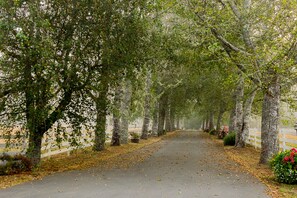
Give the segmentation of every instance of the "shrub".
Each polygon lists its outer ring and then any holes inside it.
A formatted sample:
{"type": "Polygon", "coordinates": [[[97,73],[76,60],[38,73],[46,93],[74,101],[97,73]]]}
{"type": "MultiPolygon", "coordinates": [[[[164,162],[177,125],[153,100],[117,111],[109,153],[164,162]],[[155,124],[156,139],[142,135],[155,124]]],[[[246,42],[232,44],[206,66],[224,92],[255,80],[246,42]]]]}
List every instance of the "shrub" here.
{"type": "Polygon", "coordinates": [[[278,182],[289,184],[297,184],[297,149],[295,148],[291,148],[293,149],[281,152],[274,157],[273,158],[270,163],[270,164],[278,182]]]}
{"type": "Polygon", "coordinates": [[[236,136],[235,132],[232,132],[228,133],[228,135],[224,137],[223,142],[224,142],[224,146],[231,145],[229,146],[234,146],[235,144],[235,140],[236,136]]]}
{"type": "Polygon", "coordinates": [[[212,135],[216,135],[217,133],[218,132],[214,129],[210,131],[209,134],[212,135]]]}
{"type": "Polygon", "coordinates": [[[0,157],[0,161],[2,161],[2,164],[0,164],[0,175],[5,175],[16,174],[25,171],[30,171],[32,168],[32,164],[30,160],[26,157],[22,155],[10,156],[5,154],[1,156],[0,157]]]}
{"type": "Polygon", "coordinates": [[[139,139],[140,137],[140,135],[139,134],[135,132],[131,132],[130,134],[132,139],[139,139]]]}
{"type": "Polygon", "coordinates": [[[204,132],[209,133],[211,131],[208,129],[204,129],[204,132]]]}

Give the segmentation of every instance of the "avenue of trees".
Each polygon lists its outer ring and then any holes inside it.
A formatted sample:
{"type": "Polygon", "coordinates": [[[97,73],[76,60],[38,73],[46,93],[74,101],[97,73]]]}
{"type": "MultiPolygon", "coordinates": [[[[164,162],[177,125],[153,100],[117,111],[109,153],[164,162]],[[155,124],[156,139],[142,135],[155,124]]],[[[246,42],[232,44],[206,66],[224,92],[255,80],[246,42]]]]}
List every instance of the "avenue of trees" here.
{"type": "Polygon", "coordinates": [[[236,147],[245,147],[245,137],[249,130],[249,122],[251,114],[261,115],[261,156],[260,163],[266,163],[279,149],[278,137],[280,118],[280,103],[283,98],[289,100],[291,87],[296,83],[297,39],[296,1],[213,0],[209,1],[187,0],[118,0],[90,0],[86,1],[56,0],[14,1],[0,0],[0,123],[3,130],[11,132],[17,125],[28,138],[27,156],[36,165],[40,162],[42,141],[45,134],[58,123],[65,123],[73,129],[69,132],[79,136],[83,129],[90,128],[94,134],[93,150],[100,151],[105,149],[107,115],[112,115],[113,121],[112,146],[128,143],[128,124],[136,118],[143,118],[141,138],[146,139],[151,135],[163,135],[180,127],[180,122],[194,115],[197,120],[197,125],[212,129],[219,129],[224,121],[229,123],[229,129],[236,132],[236,147]]]}

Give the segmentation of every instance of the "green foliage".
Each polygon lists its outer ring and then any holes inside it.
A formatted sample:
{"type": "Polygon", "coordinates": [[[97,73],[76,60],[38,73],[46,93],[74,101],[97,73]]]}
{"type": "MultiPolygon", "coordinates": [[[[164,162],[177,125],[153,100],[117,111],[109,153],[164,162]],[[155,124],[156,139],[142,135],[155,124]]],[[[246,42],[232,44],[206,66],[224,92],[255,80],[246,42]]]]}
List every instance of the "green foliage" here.
{"type": "Polygon", "coordinates": [[[212,135],[217,135],[217,131],[214,129],[210,131],[209,134],[212,135]]]}
{"type": "Polygon", "coordinates": [[[231,132],[229,133],[228,134],[228,135],[224,137],[223,142],[224,142],[224,146],[230,145],[228,146],[234,146],[235,144],[235,140],[236,136],[235,132],[231,132]]]}
{"type": "Polygon", "coordinates": [[[135,132],[131,132],[130,135],[131,135],[131,139],[139,139],[140,137],[139,133],[135,132]]]}
{"type": "Polygon", "coordinates": [[[290,150],[289,150],[281,152],[274,157],[271,161],[270,164],[272,168],[278,182],[289,184],[297,184],[297,149],[293,148],[290,150]]]}
{"type": "Polygon", "coordinates": [[[4,175],[17,174],[24,171],[29,171],[32,169],[32,165],[31,160],[22,155],[11,156],[3,154],[0,158],[0,162],[1,160],[3,164],[1,165],[0,163],[0,175],[4,175]]]}

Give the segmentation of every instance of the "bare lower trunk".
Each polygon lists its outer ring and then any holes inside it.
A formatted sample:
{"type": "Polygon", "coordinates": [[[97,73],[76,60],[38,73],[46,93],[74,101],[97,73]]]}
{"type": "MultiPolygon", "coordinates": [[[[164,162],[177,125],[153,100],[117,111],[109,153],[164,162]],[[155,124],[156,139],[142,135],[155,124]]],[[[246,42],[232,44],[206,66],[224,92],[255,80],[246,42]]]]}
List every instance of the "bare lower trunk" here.
{"type": "Polygon", "coordinates": [[[167,105],[165,116],[165,131],[167,132],[171,131],[171,119],[170,121],[171,114],[170,109],[167,105]]]}
{"type": "Polygon", "coordinates": [[[220,106],[220,108],[217,120],[216,129],[217,131],[221,129],[222,120],[225,110],[225,108],[222,103],[220,106]]]}
{"type": "Polygon", "coordinates": [[[132,92],[132,86],[130,80],[126,80],[124,83],[123,97],[123,101],[121,105],[121,120],[120,139],[120,143],[123,144],[127,144],[128,142],[128,133],[129,123],[130,111],[132,92]]]}
{"type": "Polygon", "coordinates": [[[209,127],[209,129],[210,131],[214,129],[214,114],[212,110],[210,113],[209,127]]]}
{"type": "Polygon", "coordinates": [[[258,90],[259,89],[255,89],[250,95],[247,99],[244,106],[243,120],[242,133],[242,138],[244,142],[245,143],[241,146],[245,146],[246,138],[249,133],[249,128],[250,118],[252,107],[253,102],[258,90]]]}
{"type": "Polygon", "coordinates": [[[179,130],[180,128],[180,118],[178,116],[176,119],[176,129],[179,130]]]}
{"type": "Polygon", "coordinates": [[[202,125],[202,130],[205,130],[205,120],[203,118],[202,125]]]}
{"type": "Polygon", "coordinates": [[[115,107],[113,114],[113,131],[112,135],[111,146],[119,146],[120,144],[120,135],[121,131],[120,120],[120,113],[119,111],[121,107],[121,87],[122,86],[118,85],[115,90],[114,103],[114,109],[115,107]]]}
{"type": "Polygon", "coordinates": [[[150,111],[151,105],[150,107],[151,96],[150,92],[151,88],[151,75],[149,70],[147,73],[146,90],[146,92],[144,108],[144,116],[142,130],[141,139],[147,139],[148,137],[149,128],[150,118],[150,111]]]}
{"type": "Polygon", "coordinates": [[[242,74],[240,74],[240,78],[239,82],[237,86],[236,95],[236,127],[235,129],[236,133],[236,137],[235,146],[238,147],[244,147],[244,141],[242,132],[243,120],[243,105],[244,87],[244,78],[242,74]]]}
{"type": "Polygon", "coordinates": [[[101,151],[105,149],[106,134],[105,129],[106,131],[106,125],[107,105],[107,94],[108,88],[106,87],[99,93],[99,97],[97,98],[96,99],[96,112],[97,110],[96,118],[95,137],[94,141],[93,150],[96,151],[101,151]]]}
{"type": "Polygon", "coordinates": [[[234,107],[231,109],[229,121],[229,129],[230,133],[232,131],[234,132],[236,128],[236,119],[237,121],[236,116],[236,108],[234,104],[234,107]]]}
{"type": "Polygon", "coordinates": [[[210,118],[209,113],[206,118],[206,124],[205,125],[206,129],[209,129],[210,127],[210,118]]]}
{"type": "Polygon", "coordinates": [[[153,136],[157,136],[158,134],[158,117],[159,107],[159,103],[157,102],[156,101],[154,110],[153,115],[153,119],[152,130],[152,134],[153,136]]]}
{"type": "Polygon", "coordinates": [[[158,124],[158,136],[164,135],[165,133],[164,127],[165,121],[166,111],[167,105],[167,101],[168,99],[166,94],[164,93],[161,97],[160,99],[159,106],[158,124]]]}
{"type": "Polygon", "coordinates": [[[262,108],[262,112],[261,135],[261,150],[260,163],[265,164],[267,163],[274,154],[278,153],[279,149],[279,141],[278,137],[279,133],[279,115],[280,97],[281,95],[279,82],[279,78],[276,73],[274,75],[272,81],[268,86],[268,88],[265,93],[262,108]]]}
{"type": "Polygon", "coordinates": [[[175,117],[174,108],[171,108],[170,119],[171,127],[170,125],[171,131],[173,131],[175,130],[175,117]]]}
{"type": "Polygon", "coordinates": [[[41,155],[41,149],[42,139],[43,135],[36,132],[31,132],[30,130],[29,137],[29,146],[27,150],[26,155],[31,161],[34,166],[38,165],[40,163],[41,155]]]}

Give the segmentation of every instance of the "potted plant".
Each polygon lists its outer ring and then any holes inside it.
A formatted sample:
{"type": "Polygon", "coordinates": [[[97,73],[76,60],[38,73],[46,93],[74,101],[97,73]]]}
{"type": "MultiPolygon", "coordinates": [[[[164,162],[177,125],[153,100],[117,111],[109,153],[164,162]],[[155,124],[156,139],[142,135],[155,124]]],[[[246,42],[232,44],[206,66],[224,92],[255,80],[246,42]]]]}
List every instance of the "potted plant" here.
{"type": "Polygon", "coordinates": [[[131,142],[134,143],[139,143],[140,137],[141,136],[137,133],[135,132],[131,132],[133,133],[130,133],[131,137],[131,142]]]}

